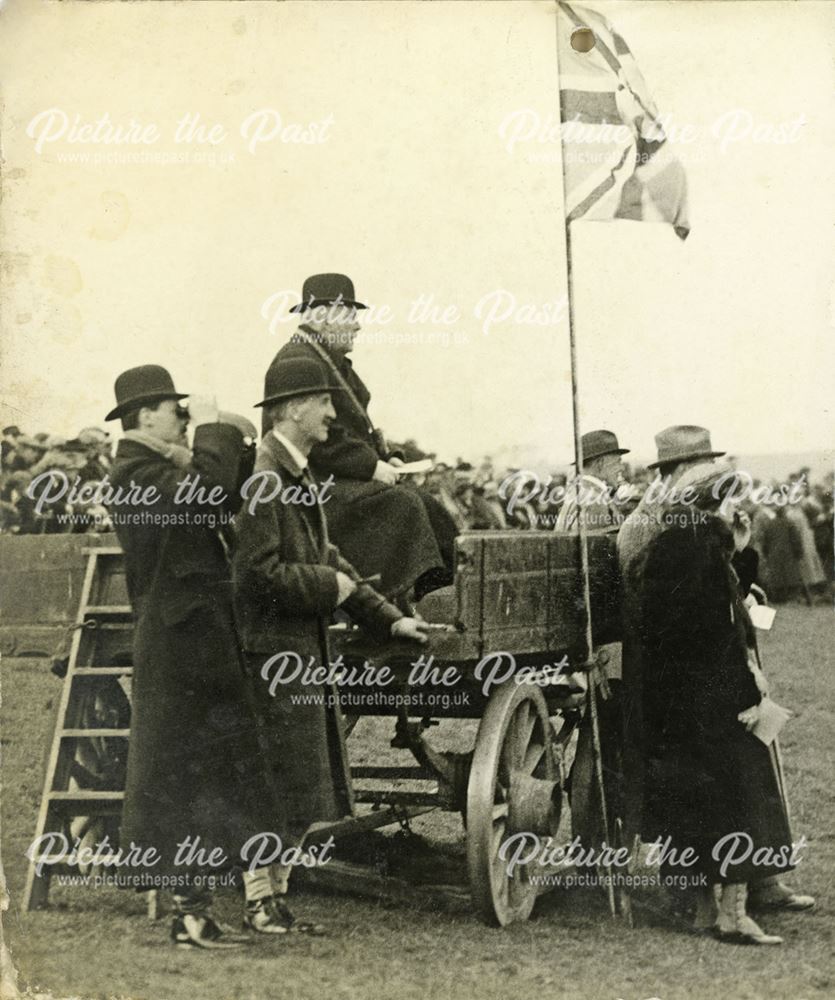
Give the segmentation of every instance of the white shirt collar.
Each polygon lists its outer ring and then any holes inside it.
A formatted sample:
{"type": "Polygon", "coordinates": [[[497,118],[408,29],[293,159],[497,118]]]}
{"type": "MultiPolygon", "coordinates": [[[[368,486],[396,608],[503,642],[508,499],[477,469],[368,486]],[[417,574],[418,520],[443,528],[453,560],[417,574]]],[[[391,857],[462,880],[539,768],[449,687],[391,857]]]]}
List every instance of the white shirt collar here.
{"type": "Polygon", "coordinates": [[[308,458],[285,436],[275,429],[272,432],[275,438],[283,445],[299,468],[302,472],[308,467],[308,458]]]}

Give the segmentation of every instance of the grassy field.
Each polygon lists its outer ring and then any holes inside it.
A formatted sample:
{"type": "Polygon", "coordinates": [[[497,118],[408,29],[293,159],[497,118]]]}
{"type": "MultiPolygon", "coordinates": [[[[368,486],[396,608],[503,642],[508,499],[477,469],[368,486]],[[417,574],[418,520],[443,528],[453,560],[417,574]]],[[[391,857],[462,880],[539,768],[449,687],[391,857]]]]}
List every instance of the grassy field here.
{"type": "MultiPolygon", "coordinates": [[[[501,930],[487,929],[465,910],[450,914],[309,892],[297,896],[295,909],[330,924],[332,937],[261,940],[234,955],[182,953],[167,945],[168,921],[148,922],[142,896],[113,890],[55,888],[51,910],[29,914],[20,909],[26,866],[23,853],[33,835],[43,769],[60,683],[40,660],[6,660],[2,675],[2,856],[11,902],[4,916],[4,932],[19,974],[19,987],[31,994],[86,998],[128,997],[149,1000],[322,1000],[430,1000],[434,998],[572,1000],[721,1000],[811,1000],[835,995],[832,873],[835,868],[835,697],[835,659],[830,608],[786,607],[763,642],[763,654],[775,699],[797,713],[781,739],[796,840],[804,834],[810,845],[791,881],[820,900],[813,913],[764,917],[763,926],[785,937],[781,950],[725,946],[691,934],[675,920],[660,889],[637,893],[637,921],[633,931],[609,918],[604,897],[594,889],[562,889],[541,898],[530,922],[501,930]]],[[[438,865],[461,852],[461,832],[453,816],[420,819],[415,829],[446,847],[438,865]]],[[[351,739],[356,755],[366,757],[376,742],[384,746],[382,723],[363,721],[351,739]]],[[[233,890],[219,896],[217,911],[229,923],[237,922],[240,904],[233,890]]]]}

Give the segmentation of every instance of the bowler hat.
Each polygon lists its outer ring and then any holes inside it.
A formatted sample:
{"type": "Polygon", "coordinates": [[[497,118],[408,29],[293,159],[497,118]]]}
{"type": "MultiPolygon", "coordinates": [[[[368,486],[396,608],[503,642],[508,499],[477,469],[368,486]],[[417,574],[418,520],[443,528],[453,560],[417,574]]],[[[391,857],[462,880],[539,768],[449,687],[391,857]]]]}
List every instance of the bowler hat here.
{"type": "Polygon", "coordinates": [[[268,370],[265,378],[264,399],[254,406],[259,407],[269,405],[282,400],[303,395],[309,395],[327,392],[339,391],[339,387],[331,385],[325,368],[316,361],[307,358],[280,359],[272,364],[268,370]]]}
{"type": "Polygon", "coordinates": [[[648,468],[657,468],[658,466],[705,458],[713,458],[725,455],[724,451],[715,451],[712,446],[709,431],[705,428],[693,425],[674,425],[658,433],[655,437],[658,456],[656,461],[648,464],[648,468]]]}
{"type": "Polygon", "coordinates": [[[120,374],[115,381],[115,394],[118,405],[106,415],[105,420],[113,420],[127,412],[140,406],[167,399],[184,399],[190,394],[176,392],[170,373],[164,368],[157,365],[142,365],[128,370],[120,374]]]}
{"type": "Polygon", "coordinates": [[[613,432],[601,429],[588,432],[581,437],[583,457],[584,463],[609,454],[620,455],[628,453],[630,449],[620,448],[617,437],[613,432]]]}
{"type": "Polygon", "coordinates": [[[356,301],[353,282],[346,275],[334,273],[312,275],[304,281],[302,292],[302,302],[291,308],[289,312],[302,312],[307,309],[336,304],[362,309],[367,309],[366,305],[356,301]]]}

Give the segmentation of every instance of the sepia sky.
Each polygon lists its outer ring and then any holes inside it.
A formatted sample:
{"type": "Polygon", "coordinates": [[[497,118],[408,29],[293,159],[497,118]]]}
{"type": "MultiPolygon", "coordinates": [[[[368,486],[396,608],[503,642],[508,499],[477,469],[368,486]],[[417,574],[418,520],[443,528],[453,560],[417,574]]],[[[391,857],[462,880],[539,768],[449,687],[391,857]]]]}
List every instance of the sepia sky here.
{"type": "MultiPolygon", "coordinates": [[[[546,126],[558,116],[554,7],[549,3],[37,3],[7,0],[0,14],[2,82],[2,422],[71,436],[111,408],[113,379],[125,367],[153,361],[169,367],[182,391],[215,392],[223,406],[254,415],[266,365],[293,330],[283,292],[297,292],[310,272],[337,270],[353,276],[358,297],[375,308],[353,358],[372,393],[372,417],[394,439],[412,438],[441,456],[561,464],[571,458],[570,382],[559,145],[530,139],[507,149],[507,118],[522,110],[546,126]],[[142,142],[116,142],[116,127],[142,142]]],[[[665,226],[624,222],[577,224],[573,236],[583,427],[610,427],[640,457],[652,457],[654,432],[672,423],[705,423],[718,444],[738,454],[817,449],[832,443],[833,337],[833,8],[826,2],[616,2],[594,3],[628,41],[660,109],[693,140],[676,144],[690,182],[692,234],[684,244],[665,226]]]]}

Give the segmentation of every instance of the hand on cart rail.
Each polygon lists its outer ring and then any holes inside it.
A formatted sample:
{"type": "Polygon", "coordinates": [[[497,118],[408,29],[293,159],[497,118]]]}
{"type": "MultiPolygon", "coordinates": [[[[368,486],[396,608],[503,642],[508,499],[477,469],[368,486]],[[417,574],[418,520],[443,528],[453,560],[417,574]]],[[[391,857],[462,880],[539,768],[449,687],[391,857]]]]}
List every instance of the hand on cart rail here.
{"type": "Polygon", "coordinates": [[[391,628],[391,635],[395,638],[409,639],[424,644],[427,642],[427,633],[429,629],[429,624],[421,619],[409,617],[403,617],[392,623],[391,628]]]}

